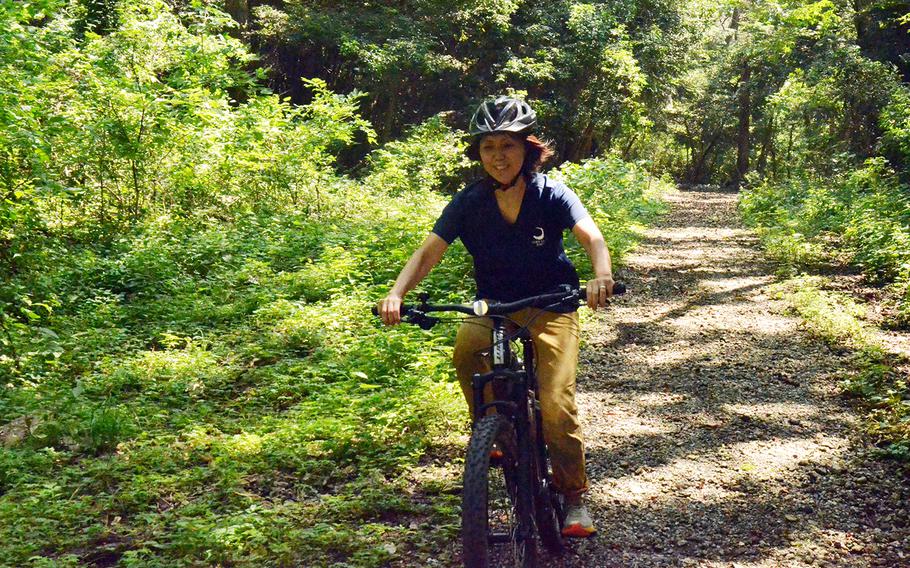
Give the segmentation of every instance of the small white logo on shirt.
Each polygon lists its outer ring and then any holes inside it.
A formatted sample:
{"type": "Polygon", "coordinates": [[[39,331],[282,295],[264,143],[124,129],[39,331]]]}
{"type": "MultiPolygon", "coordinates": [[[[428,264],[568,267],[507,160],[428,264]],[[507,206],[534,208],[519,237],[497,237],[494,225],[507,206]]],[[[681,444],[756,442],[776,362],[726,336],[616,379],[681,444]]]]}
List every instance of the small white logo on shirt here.
{"type": "Polygon", "coordinates": [[[536,246],[543,246],[545,242],[545,235],[543,227],[537,227],[533,236],[533,244],[536,246]]]}

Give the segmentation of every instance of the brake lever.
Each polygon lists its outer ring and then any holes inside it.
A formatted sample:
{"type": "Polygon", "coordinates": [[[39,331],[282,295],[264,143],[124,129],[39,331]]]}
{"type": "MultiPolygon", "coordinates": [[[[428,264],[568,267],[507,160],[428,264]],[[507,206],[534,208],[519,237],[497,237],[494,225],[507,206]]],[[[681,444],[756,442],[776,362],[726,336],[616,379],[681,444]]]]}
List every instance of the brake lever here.
{"type": "Polygon", "coordinates": [[[416,323],[420,328],[424,330],[428,330],[435,326],[440,320],[437,317],[425,316],[422,319],[416,323]]]}
{"type": "Polygon", "coordinates": [[[422,330],[428,330],[435,326],[439,322],[439,318],[430,316],[416,309],[413,309],[403,318],[406,322],[418,325],[422,330]]]}

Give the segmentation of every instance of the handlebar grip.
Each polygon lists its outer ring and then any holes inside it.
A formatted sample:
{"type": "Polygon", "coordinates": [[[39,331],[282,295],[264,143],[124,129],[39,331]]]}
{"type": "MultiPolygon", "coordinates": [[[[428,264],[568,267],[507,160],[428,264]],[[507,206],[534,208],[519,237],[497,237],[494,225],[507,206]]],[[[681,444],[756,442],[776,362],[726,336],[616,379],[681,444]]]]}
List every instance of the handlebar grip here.
{"type": "MultiPolygon", "coordinates": [[[[622,282],[616,282],[613,283],[612,295],[615,296],[622,295],[626,293],[627,289],[626,285],[622,282]]],[[[583,286],[578,289],[578,293],[579,299],[583,301],[586,296],[587,290],[585,286],[583,286]]]]}
{"type": "MultiPolygon", "coordinates": [[[[407,315],[412,309],[413,305],[409,304],[401,304],[400,309],[400,314],[403,316],[407,315]]],[[[378,307],[372,305],[371,310],[372,315],[379,317],[378,307]]]]}

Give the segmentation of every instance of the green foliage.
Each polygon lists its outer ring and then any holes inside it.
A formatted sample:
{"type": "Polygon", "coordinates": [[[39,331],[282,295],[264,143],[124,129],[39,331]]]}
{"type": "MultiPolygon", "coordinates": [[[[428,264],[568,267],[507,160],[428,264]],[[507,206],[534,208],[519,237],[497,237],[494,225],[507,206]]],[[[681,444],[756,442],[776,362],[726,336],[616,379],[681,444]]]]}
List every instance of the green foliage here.
{"type": "Polygon", "coordinates": [[[524,91],[535,105],[547,110],[543,123],[548,135],[565,143],[559,150],[564,159],[584,158],[643,137],[672,91],[672,78],[681,71],[688,32],[683,23],[684,6],[665,0],[650,2],[562,2],[536,5],[516,0],[474,0],[453,5],[435,0],[411,0],[401,3],[318,2],[286,3],[281,7],[257,6],[252,10],[253,34],[270,64],[283,72],[271,77],[278,90],[291,93],[296,102],[305,102],[309,96],[290,80],[302,69],[315,68],[336,91],[359,87],[369,92],[366,113],[384,141],[441,112],[456,110],[463,121],[480,99],[502,92],[524,91]]]}
{"type": "Polygon", "coordinates": [[[865,158],[873,155],[879,138],[878,115],[891,98],[897,84],[893,71],[886,65],[866,59],[854,48],[843,48],[831,53],[824,63],[814,66],[807,73],[798,68],[792,72],[779,90],[769,98],[769,106],[776,122],[777,133],[773,143],[784,152],[771,160],[769,177],[787,177],[806,171],[827,175],[843,172],[856,165],[855,157],[865,158]]]}
{"type": "MultiPolygon", "coordinates": [[[[299,210],[292,204],[235,212],[225,219],[208,213],[149,216],[107,243],[76,245],[43,269],[44,287],[66,300],[51,309],[31,308],[56,338],[59,356],[46,360],[34,356],[17,372],[24,386],[5,390],[0,400],[3,423],[30,416],[32,425],[22,440],[0,453],[0,556],[20,565],[36,554],[89,562],[89,551],[103,549],[122,563],[145,566],[177,566],[216,562],[242,565],[315,564],[330,555],[352,566],[380,566],[397,556],[386,545],[412,546],[416,532],[388,518],[426,519],[442,528],[433,549],[452,538],[458,513],[449,494],[411,500],[415,486],[404,477],[425,455],[446,450],[466,428],[465,409],[449,364],[452,327],[443,325],[429,333],[409,326],[386,330],[368,313],[432,224],[447,199],[426,185],[452,174],[450,158],[462,155],[457,136],[433,121],[402,141],[387,145],[370,157],[369,173],[360,183],[337,176],[322,190],[323,209],[299,210]]],[[[643,170],[613,158],[563,170],[599,219],[611,221],[606,233],[617,248],[630,246],[623,223],[643,221],[656,207],[643,170]]],[[[463,248],[455,245],[423,285],[436,298],[462,301],[472,295],[469,262],[463,248]]],[[[24,324],[23,338],[36,331],[24,324]]],[[[425,491],[439,493],[430,482],[425,491]]]]}
{"type": "MultiPolygon", "coordinates": [[[[380,521],[390,511],[435,514],[409,501],[396,479],[428,449],[465,426],[460,391],[450,378],[447,328],[431,336],[416,329],[383,330],[368,313],[369,304],[387,289],[392,272],[400,267],[386,251],[414,247],[445,201],[424,188],[412,187],[389,220],[382,208],[391,198],[358,184],[359,202],[331,214],[247,214],[227,223],[211,218],[158,218],[139,225],[110,250],[87,249],[64,259],[50,275],[58,291],[74,299],[47,317],[63,350],[55,365],[30,362],[30,387],[6,391],[2,400],[4,422],[23,416],[35,417],[26,438],[0,460],[0,515],[6,527],[1,555],[17,563],[43,551],[60,554],[106,546],[105,530],[86,506],[120,517],[115,534],[136,546],[112,546],[114,557],[147,566],[213,561],[259,565],[276,561],[308,564],[333,553],[357,566],[379,565],[390,556],[381,545],[400,529],[380,521]],[[344,500],[309,500],[322,491],[347,496],[344,500]],[[39,462],[42,452],[52,452],[61,459],[39,462]],[[53,493],[43,489],[48,479],[57,479],[53,493]],[[69,277],[76,272],[88,277],[77,283],[69,277]],[[409,244],[391,240],[408,233],[409,244]]],[[[464,255],[455,254],[427,284],[464,299],[469,294],[464,255]]]]}
{"type": "Polygon", "coordinates": [[[845,220],[844,241],[855,252],[854,261],[877,279],[907,283],[910,278],[910,204],[907,187],[900,184],[883,159],[876,159],[868,162],[865,168],[852,173],[846,180],[845,185],[852,198],[845,220]]]}
{"type": "Polygon", "coordinates": [[[818,277],[801,277],[788,280],[778,286],[785,300],[805,321],[811,331],[835,345],[847,345],[860,348],[873,345],[875,341],[873,335],[868,326],[863,323],[862,319],[865,315],[865,310],[849,298],[823,290],[824,280],[818,277]]]}
{"type": "Polygon", "coordinates": [[[632,44],[626,29],[616,22],[613,15],[602,6],[598,7],[592,4],[575,4],[570,10],[568,28],[576,42],[568,48],[566,57],[560,66],[563,81],[581,81],[581,89],[573,85],[575,104],[571,109],[574,130],[583,133],[574,157],[585,156],[592,150],[587,146],[597,140],[606,142],[608,147],[614,137],[626,131],[634,132],[645,127],[644,110],[639,102],[646,80],[632,51],[632,44]]]}
{"type": "Polygon", "coordinates": [[[812,2],[781,2],[721,3],[702,22],[701,32],[690,51],[692,64],[681,82],[681,102],[673,108],[670,130],[685,150],[685,159],[676,166],[678,175],[694,183],[741,181],[738,169],[744,165],[757,176],[778,179],[810,172],[823,176],[846,172],[879,152],[884,127],[879,117],[901,81],[892,64],[903,60],[894,52],[887,62],[870,58],[870,53],[881,52],[870,37],[895,24],[895,20],[875,27],[865,24],[868,15],[860,5],[824,0],[812,2]]]}
{"type": "Polygon", "coordinates": [[[794,269],[826,261],[849,262],[861,267],[872,279],[891,285],[902,299],[896,313],[895,325],[905,325],[910,308],[910,296],[907,292],[910,281],[910,205],[907,186],[901,183],[883,159],[868,160],[864,168],[833,178],[821,179],[808,177],[777,182],[766,181],[743,193],[740,206],[747,222],[758,229],[771,253],[778,259],[794,269]]]}
{"type": "Polygon", "coordinates": [[[910,88],[903,84],[900,88],[895,90],[889,103],[882,110],[880,119],[881,127],[884,133],[882,143],[887,156],[897,163],[905,166],[910,163],[910,88]]]}
{"type": "Polygon", "coordinates": [[[878,443],[884,455],[904,460],[910,459],[910,386],[900,368],[905,362],[886,351],[871,326],[864,322],[865,309],[841,293],[825,290],[826,280],[818,277],[800,277],[788,280],[776,286],[778,293],[803,320],[810,331],[838,348],[851,348],[855,353],[851,370],[846,375],[841,386],[846,393],[860,398],[868,410],[867,431],[878,443]]]}
{"type": "MultiPolygon", "coordinates": [[[[561,179],[577,193],[604,235],[608,248],[615,263],[621,263],[623,256],[641,240],[641,229],[655,219],[665,208],[659,196],[671,190],[671,184],[667,181],[654,179],[640,166],[625,162],[614,156],[588,160],[579,164],[566,163],[553,173],[554,177],[561,179]]],[[[571,258],[578,266],[582,275],[591,273],[590,262],[573,238],[568,246],[571,258]]]]}
{"type": "MultiPolygon", "coordinates": [[[[464,404],[450,368],[451,325],[425,332],[411,326],[385,329],[369,314],[466,174],[463,135],[434,114],[436,102],[470,105],[481,87],[460,90],[465,77],[497,77],[511,57],[481,58],[474,47],[517,37],[516,52],[525,58],[557,36],[573,45],[547,51],[550,60],[534,72],[567,83],[566,66],[585,54],[583,25],[568,26],[569,5],[522,10],[520,1],[482,0],[457,6],[426,0],[413,5],[437,19],[416,19],[402,6],[287,2],[284,9],[257,7],[259,38],[278,48],[296,39],[321,57],[319,70],[336,69],[321,79],[285,78],[305,104],[296,104],[262,86],[267,74],[239,37],[246,37],[215,1],[44,1],[0,4],[0,423],[0,565],[250,566],[293,565],[381,566],[452,540],[457,524],[457,484],[409,477],[430,457],[451,455],[467,429],[464,404]],[[373,143],[410,123],[406,136],[371,151],[353,178],[339,172],[338,155],[373,143]],[[440,530],[419,538],[410,521],[428,522],[440,530]],[[537,21],[535,30],[512,25],[525,16],[537,21]]],[[[597,37],[600,51],[585,97],[555,88],[535,95],[550,112],[566,101],[588,108],[601,144],[612,127],[629,137],[646,111],[641,102],[660,90],[653,80],[679,38],[660,38],[676,27],[670,4],[651,7],[617,4],[597,37]]],[[[634,244],[637,226],[653,218],[666,183],[651,179],[643,167],[610,157],[562,167],[559,173],[582,195],[618,258],[634,244]]],[[[472,296],[470,260],[457,244],[422,286],[439,300],[462,301],[472,296]]],[[[554,134],[576,128],[555,121],[554,134]]]]}
{"type": "Polygon", "coordinates": [[[440,117],[434,117],[410,130],[406,138],[402,140],[390,142],[373,152],[369,158],[369,172],[364,181],[366,185],[382,190],[394,195],[414,187],[430,188],[449,193],[456,192],[472,162],[463,154],[466,147],[459,134],[446,126],[440,117]]]}
{"type": "Polygon", "coordinates": [[[109,231],[164,209],[190,212],[204,206],[226,211],[278,203],[319,204],[319,194],[339,150],[363,136],[372,141],[370,125],[358,117],[357,108],[361,94],[335,95],[319,80],[306,81],[312,99],[307,107],[296,107],[257,86],[257,78],[244,69],[256,59],[241,42],[227,33],[235,24],[224,14],[198,3],[179,15],[160,0],[125,3],[118,13],[119,27],[102,36],[88,32],[81,44],[74,43],[66,10],[59,6],[40,14],[48,22],[40,28],[23,24],[38,18],[28,10],[2,12],[7,26],[38,36],[33,45],[7,42],[2,61],[13,63],[6,74],[5,95],[0,152],[5,155],[3,177],[9,197],[0,211],[9,242],[6,248],[24,258],[21,241],[46,227],[67,229],[88,215],[109,231]]]}
{"type": "Polygon", "coordinates": [[[794,179],[785,183],[775,184],[768,182],[752,187],[741,195],[740,208],[747,222],[759,230],[766,248],[774,258],[790,269],[824,263],[834,251],[827,246],[835,234],[837,216],[843,215],[838,207],[842,203],[832,193],[832,189],[828,184],[804,179],[794,179]]]}

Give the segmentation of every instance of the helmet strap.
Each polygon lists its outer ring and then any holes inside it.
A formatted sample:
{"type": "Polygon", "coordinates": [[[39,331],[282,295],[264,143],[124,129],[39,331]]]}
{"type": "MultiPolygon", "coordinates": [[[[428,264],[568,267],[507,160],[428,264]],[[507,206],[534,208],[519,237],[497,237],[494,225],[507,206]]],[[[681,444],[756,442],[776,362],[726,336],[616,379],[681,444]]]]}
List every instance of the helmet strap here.
{"type": "Polygon", "coordinates": [[[518,172],[518,173],[510,182],[506,183],[502,183],[497,180],[488,174],[488,177],[494,190],[507,190],[515,186],[517,182],[522,176],[524,173],[523,169],[518,172]]]}

